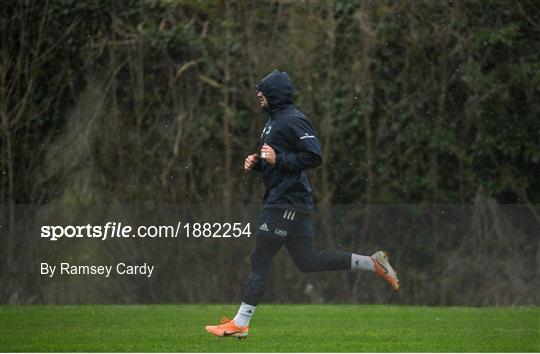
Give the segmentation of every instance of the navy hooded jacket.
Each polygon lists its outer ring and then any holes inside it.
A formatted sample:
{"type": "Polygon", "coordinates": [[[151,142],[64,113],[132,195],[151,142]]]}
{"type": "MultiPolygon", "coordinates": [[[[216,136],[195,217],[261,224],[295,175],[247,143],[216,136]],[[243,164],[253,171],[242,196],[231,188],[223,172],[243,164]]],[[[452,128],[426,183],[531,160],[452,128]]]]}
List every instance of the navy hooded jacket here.
{"type": "Polygon", "coordinates": [[[260,146],[266,143],[276,151],[276,164],[272,165],[260,158],[254,168],[262,173],[262,177],[266,190],[263,201],[263,209],[278,208],[286,208],[309,214],[313,210],[312,189],[304,171],[322,164],[322,157],[320,144],[310,123],[304,114],[293,105],[292,100],[293,90],[292,83],[287,73],[275,70],[259,82],[256,87],[268,100],[270,117],[266,122],[260,138],[260,146]]]}

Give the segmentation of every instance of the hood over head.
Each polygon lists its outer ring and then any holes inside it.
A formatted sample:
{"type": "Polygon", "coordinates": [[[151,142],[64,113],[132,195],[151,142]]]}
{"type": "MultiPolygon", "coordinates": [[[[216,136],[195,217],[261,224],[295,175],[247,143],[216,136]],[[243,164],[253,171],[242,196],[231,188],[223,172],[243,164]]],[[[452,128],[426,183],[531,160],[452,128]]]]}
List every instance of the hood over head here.
{"type": "Polygon", "coordinates": [[[285,72],[281,72],[277,70],[274,70],[256,85],[256,89],[261,91],[267,99],[269,104],[269,111],[274,112],[285,106],[292,104],[293,88],[289,75],[285,72]]]}

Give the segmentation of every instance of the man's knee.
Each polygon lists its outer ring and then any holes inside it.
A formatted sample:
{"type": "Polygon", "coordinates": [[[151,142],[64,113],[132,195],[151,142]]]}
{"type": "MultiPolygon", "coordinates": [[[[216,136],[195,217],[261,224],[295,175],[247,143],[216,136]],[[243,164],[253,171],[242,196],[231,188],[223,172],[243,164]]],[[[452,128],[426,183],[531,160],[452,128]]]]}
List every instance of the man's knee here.
{"type": "Polygon", "coordinates": [[[303,257],[296,259],[294,259],[294,262],[297,267],[301,272],[306,273],[314,272],[318,270],[318,265],[317,258],[315,254],[307,254],[309,255],[304,255],[303,257]]]}

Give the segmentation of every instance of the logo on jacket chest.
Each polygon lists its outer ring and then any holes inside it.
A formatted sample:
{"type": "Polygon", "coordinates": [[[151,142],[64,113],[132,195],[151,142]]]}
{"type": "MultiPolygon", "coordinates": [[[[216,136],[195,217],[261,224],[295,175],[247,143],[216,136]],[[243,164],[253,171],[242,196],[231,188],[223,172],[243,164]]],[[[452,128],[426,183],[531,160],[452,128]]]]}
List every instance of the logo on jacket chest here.
{"type": "Polygon", "coordinates": [[[266,126],[265,126],[261,134],[261,139],[264,139],[270,132],[272,128],[272,126],[270,125],[266,126]]]}

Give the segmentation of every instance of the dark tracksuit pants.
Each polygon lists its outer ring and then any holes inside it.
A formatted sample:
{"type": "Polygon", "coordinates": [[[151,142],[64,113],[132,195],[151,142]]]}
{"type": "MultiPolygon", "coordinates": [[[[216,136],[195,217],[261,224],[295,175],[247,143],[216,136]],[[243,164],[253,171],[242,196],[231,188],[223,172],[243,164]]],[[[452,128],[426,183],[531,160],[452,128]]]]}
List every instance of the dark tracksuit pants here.
{"type": "Polygon", "coordinates": [[[337,271],[351,269],[351,253],[341,250],[332,250],[316,251],[314,245],[314,234],[310,216],[300,215],[292,215],[295,220],[291,219],[291,211],[281,210],[263,211],[256,236],[256,245],[251,254],[251,273],[246,284],[242,302],[255,306],[258,304],[267,287],[269,269],[271,261],[284,244],[295,264],[301,272],[337,271]],[[287,214],[288,218],[282,217],[287,214]]]}

